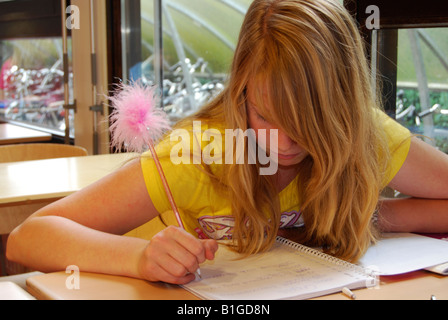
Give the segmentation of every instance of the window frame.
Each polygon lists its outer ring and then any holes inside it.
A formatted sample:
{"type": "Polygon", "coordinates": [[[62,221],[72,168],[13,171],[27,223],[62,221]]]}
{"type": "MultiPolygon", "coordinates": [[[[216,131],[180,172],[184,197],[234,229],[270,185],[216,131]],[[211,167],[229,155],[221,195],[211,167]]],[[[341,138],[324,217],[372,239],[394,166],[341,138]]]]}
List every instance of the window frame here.
{"type": "Polygon", "coordinates": [[[42,37],[62,37],[61,16],[61,0],[16,0],[14,1],[0,2],[0,40],[5,40],[17,38],[21,39],[42,37]]]}
{"type": "MultiPolygon", "coordinates": [[[[444,1],[434,0],[426,0],[423,6],[420,1],[400,0],[344,0],[343,4],[352,15],[357,22],[361,33],[367,44],[367,48],[370,49],[373,45],[377,45],[376,68],[384,80],[382,83],[382,102],[386,113],[395,118],[397,86],[397,68],[398,46],[398,29],[413,28],[448,27],[448,7],[444,1]],[[371,5],[376,5],[380,11],[380,30],[369,30],[365,23],[370,14],[366,12],[367,7],[371,5]],[[377,39],[377,43],[373,44],[372,39],[377,39]]],[[[368,49],[367,58],[371,60],[371,51],[368,49]]]]}

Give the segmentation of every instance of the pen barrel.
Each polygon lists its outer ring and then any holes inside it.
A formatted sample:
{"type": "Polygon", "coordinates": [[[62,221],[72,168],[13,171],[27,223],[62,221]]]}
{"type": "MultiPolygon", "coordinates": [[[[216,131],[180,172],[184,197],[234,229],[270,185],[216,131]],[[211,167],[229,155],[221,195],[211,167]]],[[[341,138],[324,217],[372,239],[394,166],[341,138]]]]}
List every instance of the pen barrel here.
{"type": "Polygon", "coordinates": [[[185,229],[184,225],[181,218],[177,207],[171,192],[169,185],[167,181],[162,167],[161,166],[159,159],[154,147],[153,141],[150,139],[148,143],[149,148],[152,155],[158,172],[160,177],[167,196],[171,207],[175,215],[178,225],[183,229],[185,229]]]}

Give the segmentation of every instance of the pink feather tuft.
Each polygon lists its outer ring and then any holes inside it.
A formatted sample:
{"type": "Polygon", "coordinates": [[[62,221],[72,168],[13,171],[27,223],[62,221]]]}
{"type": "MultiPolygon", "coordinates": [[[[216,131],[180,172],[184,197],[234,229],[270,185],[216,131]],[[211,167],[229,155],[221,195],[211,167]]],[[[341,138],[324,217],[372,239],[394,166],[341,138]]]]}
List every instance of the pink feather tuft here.
{"type": "Polygon", "coordinates": [[[111,140],[111,144],[119,149],[123,148],[127,151],[136,152],[141,152],[145,151],[149,144],[160,139],[164,131],[171,128],[166,113],[157,107],[158,98],[155,92],[155,87],[145,86],[137,81],[129,85],[125,84],[121,84],[118,88],[115,95],[109,98],[115,110],[109,115],[112,123],[110,130],[112,135],[111,140]]]}

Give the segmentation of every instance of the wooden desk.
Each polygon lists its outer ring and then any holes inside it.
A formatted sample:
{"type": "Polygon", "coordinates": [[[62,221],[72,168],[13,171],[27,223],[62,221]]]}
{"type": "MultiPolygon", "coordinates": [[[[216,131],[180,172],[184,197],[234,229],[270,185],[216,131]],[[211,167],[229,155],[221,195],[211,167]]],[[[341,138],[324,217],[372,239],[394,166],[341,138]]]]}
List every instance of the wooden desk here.
{"type": "MultiPolygon", "coordinates": [[[[68,289],[65,282],[72,275],[64,272],[56,272],[32,277],[27,280],[27,291],[38,299],[47,300],[199,300],[196,296],[178,286],[161,283],[152,283],[142,280],[124,277],[89,273],[79,273],[79,289],[68,289]]],[[[429,300],[433,294],[439,300],[448,300],[448,277],[441,276],[425,271],[417,271],[402,275],[386,277],[381,277],[379,287],[354,290],[358,300],[429,300]]],[[[315,300],[348,300],[350,299],[341,293],[315,298],[315,300]]]]}
{"type": "MultiPolygon", "coordinates": [[[[356,300],[430,300],[433,295],[438,300],[448,300],[448,276],[443,276],[427,271],[422,270],[393,276],[380,277],[380,283],[377,287],[355,290],[352,291],[356,294],[356,300]]],[[[348,297],[341,293],[316,298],[315,300],[349,300],[348,297]]]]}
{"type": "Polygon", "coordinates": [[[4,124],[0,124],[0,145],[19,143],[38,142],[50,141],[52,138],[51,134],[40,131],[19,126],[7,123],[2,123],[4,124]]]}
{"type": "Polygon", "coordinates": [[[136,156],[136,154],[113,154],[79,157],[4,163],[0,163],[0,234],[8,234],[31,214],[46,205],[54,201],[77,191],[96,181],[117,169],[128,160],[136,156]]]}
{"type": "Polygon", "coordinates": [[[35,276],[27,279],[27,289],[29,293],[38,299],[43,300],[199,300],[196,296],[189,292],[178,286],[162,283],[153,283],[143,280],[125,277],[100,274],[90,273],[80,273],[79,289],[74,288],[72,289],[67,288],[66,282],[70,274],[63,272],[57,272],[35,276]]]}

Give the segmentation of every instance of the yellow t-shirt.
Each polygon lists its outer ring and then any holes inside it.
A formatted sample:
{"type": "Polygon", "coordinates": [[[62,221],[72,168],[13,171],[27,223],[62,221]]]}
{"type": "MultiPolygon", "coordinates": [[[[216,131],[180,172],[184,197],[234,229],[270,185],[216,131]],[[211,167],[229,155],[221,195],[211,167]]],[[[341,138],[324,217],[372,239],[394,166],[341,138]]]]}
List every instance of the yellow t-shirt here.
{"type": "MultiPolygon", "coordinates": [[[[190,156],[180,157],[179,150],[183,150],[182,155],[189,152],[197,155],[199,148],[213,159],[210,165],[212,172],[219,174],[219,158],[224,164],[225,158],[222,154],[223,147],[218,135],[224,131],[220,130],[208,131],[208,127],[202,123],[200,127],[193,126],[195,141],[201,141],[201,148],[196,144],[196,151],[190,142],[188,130],[178,132],[176,136],[178,140],[170,141],[169,136],[156,147],[163,170],[178,208],[181,213],[183,222],[187,231],[196,236],[203,239],[208,238],[223,240],[231,238],[234,224],[229,201],[217,193],[211,184],[210,178],[197,163],[199,161],[190,158],[190,156]],[[210,140],[210,135],[215,137],[210,140]]],[[[407,157],[410,145],[410,131],[383,113],[381,113],[380,118],[385,128],[392,156],[389,175],[387,182],[389,183],[399,170],[407,157]]],[[[141,156],[141,163],[144,177],[148,192],[156,209],[160,212],[163,220],[168,224],[177,225],[152,156],[148,153],[141,156]]],[[[281,228],[303,226],[296,184],[299,178],[297,176],[279,195],[281,210],[281,228]]],[[[148,239],[159,230],[164,227],[159,220],[143,226],[132,233],[132,235],[148,239]]]]}

